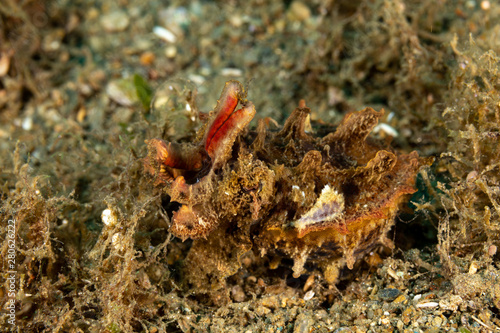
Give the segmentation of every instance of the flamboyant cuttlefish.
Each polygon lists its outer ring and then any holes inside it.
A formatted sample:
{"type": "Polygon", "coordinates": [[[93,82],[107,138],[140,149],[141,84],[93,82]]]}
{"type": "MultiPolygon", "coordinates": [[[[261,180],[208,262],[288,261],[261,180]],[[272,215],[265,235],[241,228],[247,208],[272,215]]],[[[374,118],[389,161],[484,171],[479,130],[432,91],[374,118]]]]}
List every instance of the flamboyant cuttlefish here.
{"type": "Polygon", "coordinates": [[[161,139],[148,140],[148,155],[144,160],[144,167],[156,185],[161,186],[172,202],[182,204],[171,218],[171,232],[184,240],[191,237],[194,241],[186,260],[188,281],[199,290],[216,289],[240,268],[240,258],[245,252],[253,250],[261,255],[271,255],[275,257],[291,257],[294,261],[293,270],[295,278],[304,272],[304,263],[309,262],[323,270],[326,281],[333,283],[337,280],[339,269],[345,266],[352,268],[356,261],[379,244],[392,245],[385,236],[394,223],[399,204],[416,191],[414,187],[417,172],[421,167],[430,163],[430,159],[420,158],[417,153],[399,154],[370,142],[367,137],[383,113],[369,108],[347,114],[336,130],[320,138],[307,134],[310,110],[303,102],[293,112],[279,131],[269,131],[266,120],[260,120],[256,132],[246,129],[256,112],[253,104],[246,100],[246,93],[240,82],[228,81],[216,106],[192,143],[167,142],[161,139]]]}

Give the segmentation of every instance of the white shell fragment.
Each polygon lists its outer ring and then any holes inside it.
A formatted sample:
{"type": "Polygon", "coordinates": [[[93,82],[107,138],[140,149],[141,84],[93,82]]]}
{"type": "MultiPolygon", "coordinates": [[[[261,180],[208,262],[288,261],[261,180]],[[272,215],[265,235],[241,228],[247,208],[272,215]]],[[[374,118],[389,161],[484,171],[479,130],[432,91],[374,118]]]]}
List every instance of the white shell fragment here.
{"type": "Polygon", "coordinates": [[[241,69],[235,68],[223,68],[221,71],[221,75],[227,77],[239,77],[243,75],[243,71],[241,69]]]}
{"type": "Polygon", "coordinates": [[[439,303],[435,302],[426,302],[424,303],[420,303],[415,306],[418,308],[429,308],[438,307],[439,305],[439,303]]]}
{"type": "Polygon", "coordinates": [[[306,292],[303,298],[306,301],[310,300],[314,297],[315,293],[315,292],[311,290],[307,292],[306,292]]]}
{"type": "Polygon", "coordinates": [[[398,131],[391,126],[385,123],[379,123],[374,127],[372,132],[375,133],[383,132],[387,135],[391,136],[395,138],[399,136],[399,135],[398,131]]]}
{"type": "Polygon", "coordinates": [[[115,213],[110,209],[109,208],[104,210],[103,211],[101,215],[102,222],[107,226],[111,226],[110,227],[116,224],[117,222],[117,217],[115,213]]]}
{"type": "Polygon", "coordinates": [[[322,222],[339,220],[343,217],[344,207],[344,196],[328,185],[326,185],[323,189],[319,197],[313,207],[298,220],[293,222],[293,226],[298,229],[299,233],[310,225],[322,222]]]}
{"type": "Polygon", "coordinates": [[[176,35],[169,30],[163,27],[159,26],[155,26],[153,29],[153,33],[158,37],[161,39],[162,39],[167,42],[174,43],[178,40],[177,39],[176,35]]]}

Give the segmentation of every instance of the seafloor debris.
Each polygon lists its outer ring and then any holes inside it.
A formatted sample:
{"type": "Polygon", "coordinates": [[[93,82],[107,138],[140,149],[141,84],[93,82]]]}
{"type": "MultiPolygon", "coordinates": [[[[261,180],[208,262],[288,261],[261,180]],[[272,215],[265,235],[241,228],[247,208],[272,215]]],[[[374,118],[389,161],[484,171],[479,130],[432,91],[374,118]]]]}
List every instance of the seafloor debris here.
{"type": "Polygon", "coordinates": [[[294,110],[280,131],[269,131],[265,118],[259,122],[256,132],[248,132],[247,125],[256,113],[253,104],[246,100],[245,92],[240,82],[228,81],[207,124],[200,131],[192,143],[177,143],[154,139],[148,141],[148,155],[144,162],[145,169],[170,197],[170,201],[181,203],[180,208],[172,216],[171,232],[184,240],[191,237],[194,241],[186,260],[186,278],[199,290],[217,289],[225,279],[240,268],[240,256],[250,250],[276,258],[291,257],[294,261],[293,272],[296,277],[303,273],[305,263],[309,262],[321,268],[327,281],[333,283],[337,280],[339,269],[346,265],[351,269],[357,259],[380,244],[392,246],[385,233],[393,226],[399,203],[416,191],[414,187],[416,175],[420,167],[430,163],[430,159],[420,158],[417,153],[399,154],[388,149],[382,149],[366,138],[383,114],[370,108],[348,114],[335,131],[321,138],[317,138],[307,133],[310,110],[303,102],[294,110]],[[235,111],[239,103],[243,107],[235,111]]]}

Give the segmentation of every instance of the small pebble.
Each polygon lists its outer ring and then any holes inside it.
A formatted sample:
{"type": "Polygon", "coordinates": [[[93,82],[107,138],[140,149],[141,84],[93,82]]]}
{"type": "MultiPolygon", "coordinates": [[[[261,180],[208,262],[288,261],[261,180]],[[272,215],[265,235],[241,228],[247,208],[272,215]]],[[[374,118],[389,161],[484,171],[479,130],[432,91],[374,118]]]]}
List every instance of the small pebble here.
{"type": "Polygon", "coordinates": [[[380,319],[380,323],[385,326],[391,325],[390,324],[390,319],[386,317],[380,319]]]}
{"type": "MultiPolygon", "coordinates": [[[[158,21],[161,26],[166,27],[177,37],[182,37],[184,33],[184,29],[188,28],[190,24],[190,14],[187,8],[183,7],[176,7],[173,6],[163,9],[158,12],[158,21]]],[[[195,13],[194,12],[194,4],[190,9],[192,10],[191,14],[195,13]]]]}
{"type": "Polygon", "coordinates": [[[42,49],[47,52],[53,52],[59,50],[62,44],[62,39],[64,38],[65,34],[65,33],[64,29],[58,29],[51,32],[44,36],[42,44],[42,49]]]}
{"type": "Polygon", "coordinates": [[[485,11],[490,9],[491,8],[491,4],[490,1],[482,1],[481,4],[481,9],[485,11]]]}
{"type": "Polygon", "coordinates": [[[409,307],[405,309],[402,314],[402,318],[404,325],[408,325],[410,322],[412,318],[412,315],[414,311],[412,307],[409,307]]]}
{"type": "Polygon", "coordinates": [[[189,80],[193,81],[196,84],[200,86],[205,83],[206,79],[201,75],[193,74],[189,74],[188,76],[189,80]]]}
{"type": "Polygon", "coordinates": [[[272,310],[268,308],[263,306],[259,306],[255,309],[255,313],[259,316],[264,316],[268,315],[271,311],[272,310]]]}
{"type": "Polygon", "coordinates": [[[387,270],[387,274],[396,280],[400,279],[400,277],[393,269],[389,268],[387,270]]]}
{"type": "Polygon", "coordinates": [[[89,8],[86,14],[86,17],[84,17],[88,20],[92,20],[95,19],[100,16],[100,13],[98,9],[94,7],[90,7],[92,8],[89,8]]]}
{"type": "Polygon", "coordinates": [[[432,325],[436,327],[440,327],[442,325],[443,319],[441,317],[437,316],[433,318],[432,325]]]}
{"type": "Polygon", "coordinates": [[[170,59],[174,58],[177,54],[177,47],[173,46],[175,45],[169,45],[165,50],[165,56],[170,59]]]}
{"type": "Polygon", "coordinates": [[[488,254],[489,256],[493,256],[495,255],[497,251],[497,247],[494,245],[490,245],[492,246],[489,246],[488,250],[488,254]]]}
{"type": "Polygon", "coordinates": [[[91,95],[93,91],[91,86],[89,85],[91,84],[82,83],[78,85],[78,90],[83,96],[88,97],[91,95]]]}
{"type": "Polygon", "coordinates": [[[315,279],[315,275],[313,274],[311,274],[306,281],[304,285],[303,290],[305,292],[309,290],[312,286],[314,283],[315,279]]]}
{"type": "Polygon", "coordinates": [[[293,333],[307,333],[312,332],[314,322],[310,315],[309,315],[305,313],[302,313],[298,315],[296,320],[294,324],[294,328],[293,333]]]}
{"type": "Polygon", "coordinates": [[[271,297],[266,297],[262,299],[262,303],[261,301],[262,306],[272,309],[275,309],[279,307],[279,301],[277,297],[275,296],[269,296],[271,297]]]}
{"type": "Polygon", "coordinates": [[[29,131],[32,129],[33,125],[33,119],[30,117],[25,117],[27,118],[23,119],[21,126],[24,130],[29,131]]]}
{"type": "Polygon", "coordinates": [[[458,310],[459,306],[463,303],[463,300],[461,296],[457,295],[453,295],[448,298],[450,299],[444,299],[439,302],[439,305],[442,310],[447,310],[454,311],[458,310]]]}
{"type": "Polygon", "coordinates": [[[1,77],[5,76],[8,72],[10,67],[10,57],[6,54],[4,53],[0,55],[0,77],[1,77]]]}
{"type": "Polygon", "coordinates": [[[155,60],[155,55],[153,52],[147,51],[143,53],[142,53],[140,57],[140,63],[143,65],[148,66],[153,64],[155,60]]]}
{"type": "Polygon", "coordinates": [[[402,303],[406,304],[407,303],[407,299],[405,295],[401,295],[397,297],[394,301],[394,303],[402,303]]]}
{"type": "Polygon", "coordinates": [[[245,299],[245,294],[243,289],[240,285],[236,285],[232,287],[231,291],[232,297],[235,302],[243,302],[245,299]]]}
{"type": "Polygon", "coordinates": [[[122,11],[116,11],[109,14],[102,16],[100,22],[104,29],[108,32],[117,32],[124,31],[128,26],[130,22],[128,15],[122,11]]]}
{"type": "Polygon", "coordinates": [[[311,12],[308,6],[304,3],[300,1],[293,1],[289,8],[288,12],[288,16],[290,20],[297,21],[305,21],[311,17],[311,12]]]}
{"type": "Polygon", "coordinates": [[[401,293],[401,291],[397,289],[393,288],[386,288],[381,290],[380,290],[378,294],[379,298],[385,301],[392,301],[396,299],[401,293]]]}
{"type": "Polygon", "coordinates": [[[288,298],[282,298],[281,301],[280,305],[283,309],[284,308],[287,306],[288,298]]]}
{"type": "Polygon", "coordinates": [[[125,106],[132,106],[138,99],[134,84],[131,80],[121,79],[122,80],[117,80],[109,82],[106,88],[106,92],[111,99],[120,105],[125,106]]]}
{"type": "Polygon", "coordinates": [[[76,117],[76,118],[79,123],[83,123],[87,114],[87,112],[86,108],[82,106],[78,111],[76,117]]]}
{"type": "Polygon", "coordinates": [[[475,274],[477,272],[478,268],[478,263],[475,261],[473,261],[470,265],[468,273],[471,274],[475,274]]]}
{"type": "Polygon", "coordinates": [[[242,16],[240,15],[233,15],[229,17],[229,22],[233,27],[237,28],[241,27],[244,22],[242,16]]]}

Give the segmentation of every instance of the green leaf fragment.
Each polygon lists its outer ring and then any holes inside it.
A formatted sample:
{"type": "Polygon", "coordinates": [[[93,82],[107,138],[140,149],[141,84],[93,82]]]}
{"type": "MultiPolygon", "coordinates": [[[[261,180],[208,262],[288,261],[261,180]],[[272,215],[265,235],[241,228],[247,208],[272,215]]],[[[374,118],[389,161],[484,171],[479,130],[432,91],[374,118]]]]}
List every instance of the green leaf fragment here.
{"type": "Polygon", "coordinates": [[[133,81],[134,79],[134,85],[136,90],[137,96],[139,99],[145,110],[149,110],[153,92],[153,90],[143,77],[137,74],[134,74],[133,81]]]}

